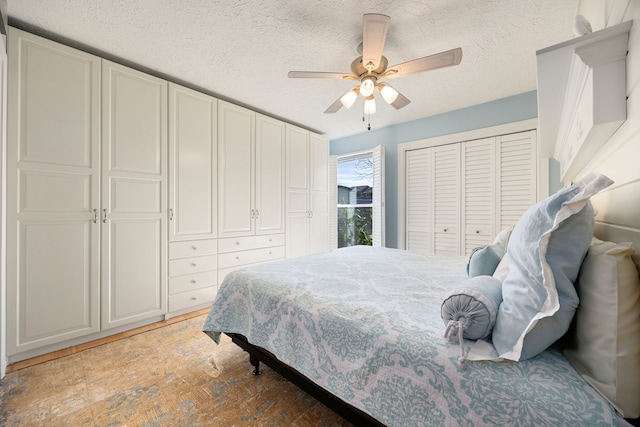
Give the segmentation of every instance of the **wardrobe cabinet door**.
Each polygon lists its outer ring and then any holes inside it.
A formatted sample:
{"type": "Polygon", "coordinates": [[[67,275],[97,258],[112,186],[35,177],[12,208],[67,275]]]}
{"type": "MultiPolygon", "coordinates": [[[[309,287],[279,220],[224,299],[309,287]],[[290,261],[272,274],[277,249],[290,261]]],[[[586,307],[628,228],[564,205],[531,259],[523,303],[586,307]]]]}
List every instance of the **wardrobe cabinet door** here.
{"type": "Polygon", "coordinates": [[[9,109],[7,159],[7,263],[8,331],[7,350],[10,355],[75,338],[99,331],[99,224],[95,220],[94,209],[99,209],[99,121],[100,59],[96,57],[13,28],[9,28],[9,109]]]}
{"type": "Polygon", "coordinates": [[[255,113],[249,110],[220,100],[218,110],[218,148],[218,202],[219,208],[218,223],[218,237],[230,237],[254,234],[255,215],[254,196],[254,165],[255,113]]]}
{"type": "Polygon", "coordinates": [[[169,84],[169,107],[170,111],[169,130],[169,177],[170,241],[215,238],[217,234],[217,99],[174,84],[169,84]]]}
{"type": "Polygon", "coordinates": [[[285,148],[284,123],[280,121],[258,114],[256,118],[255,174],[255,184],[256,234],[284,233],[285,227],[285,148]]]}
{"type": "Polygon", "coordinates": [[[310,187],[309,180],[309,132],[294,126],[286,125],[286,166],[287,170],[286,179],[287,185],[286,208],[286,258],[308,255],[309,239],[308,223],[310,215],[308,196],[310,187]]]}
{"type": "MultiPolygon", "coordinates": [[[[327,139],[315,134],[310,134],[309,145],[310,156],[309,157],[310,184],[309,201],[310,210],[309,233],[310,239],[309,254],[324,252],[329,250],[329,175],[329,142],[327,139]]],[[[334,205],[331,209],[337,209],[334,205]]]]}
{"type": "Polygon", "coordinates": [[[102,330],[146,319],[166,313],[167,299],[167,231],[166,224],[167,202],[166,193],[167,157],[167,85],[165,81],[108,61],[103,61],[102,80],[103,86],[102,107],[102,207],[101,218],[103,222],[102,251],[102,330]]]}

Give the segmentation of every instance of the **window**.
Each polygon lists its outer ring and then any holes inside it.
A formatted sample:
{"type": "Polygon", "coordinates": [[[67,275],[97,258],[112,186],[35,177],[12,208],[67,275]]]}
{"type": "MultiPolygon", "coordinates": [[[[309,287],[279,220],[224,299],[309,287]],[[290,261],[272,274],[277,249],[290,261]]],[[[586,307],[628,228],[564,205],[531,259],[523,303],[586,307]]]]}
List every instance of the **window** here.
{"type": "Polygon", "coordinates": [[[371,151],[361,152],[335,157],[336,197],[337,205],[335,221],[337,238],[336,247],[342,247],[359,245],[384,246],[383,183],[383,159],[384,147],[380,145],[371,151]]]}

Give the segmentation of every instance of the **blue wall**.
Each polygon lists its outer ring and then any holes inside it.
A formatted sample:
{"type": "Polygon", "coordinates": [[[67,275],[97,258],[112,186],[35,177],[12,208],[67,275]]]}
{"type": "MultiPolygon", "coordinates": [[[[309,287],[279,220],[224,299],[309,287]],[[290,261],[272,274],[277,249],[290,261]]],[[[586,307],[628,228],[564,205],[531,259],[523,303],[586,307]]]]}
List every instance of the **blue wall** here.
{"type": "Polygon", "coordinates": [[[398,203],[397,199],[398,177],[398,169],[397,146],[401,143],[429,138],[510,123],[528,119],[537,118],[537,95],[535,90],[518,95],[470,107],[420,119],[413,121],[352,136],[330,141],[330,154],[336,155],[365,150],[384,143],[386,160],[385,166],[386,220],[386,247],[397,247],[398,203]]]}

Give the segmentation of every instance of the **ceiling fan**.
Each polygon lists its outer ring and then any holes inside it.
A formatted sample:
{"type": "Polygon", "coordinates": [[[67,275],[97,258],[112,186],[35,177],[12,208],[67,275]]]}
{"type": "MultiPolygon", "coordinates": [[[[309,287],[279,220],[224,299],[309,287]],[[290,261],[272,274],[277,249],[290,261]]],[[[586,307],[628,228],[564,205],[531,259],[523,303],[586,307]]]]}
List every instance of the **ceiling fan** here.
{"type": "Polygon", "coordinates": [[[388,66],[388,60],[382,54],[389,26],[390,17],[382,14],[363,14],[363,40],[357,51],[362,54],[351,63],[351,73],[298,71],[289,71],[288,78],[329,78],[358,81],[361,83],[346,92],[324,111],[324,113],[335,113],[343,106],[350,109],[360,94],[365,98],[364,109],[364,115],[374,114],[376,110],[374,91],[378,91],[385,101],[397,109],[407,106],[411,101],[388,84],[379,80],[383,78],[393,78],[460,64],[462,57],[462,49],[458,48],[405,62],[392,66],[388,66]]]}

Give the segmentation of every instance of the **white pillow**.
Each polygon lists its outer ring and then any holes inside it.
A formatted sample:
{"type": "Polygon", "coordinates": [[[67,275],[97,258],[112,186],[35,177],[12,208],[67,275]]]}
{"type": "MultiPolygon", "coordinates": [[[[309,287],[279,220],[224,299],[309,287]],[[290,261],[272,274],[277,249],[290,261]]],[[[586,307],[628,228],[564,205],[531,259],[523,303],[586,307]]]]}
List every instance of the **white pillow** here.
{"type": "Polygon", "coordinates": [[[575,315],[575,327],[574,344],[563,351],[566,356],[587,381],[603,395],[626,418],[640,418],[640,281],[637,268],[630,256],[635,252],[630,243],[615,244],[594,239],[582,265],[577,282],[577,290],[580,297],[580,304],[575,315]]]}
{"type": "Polygon", "coordinates": [[[589,247],[594,228],[593,209],[589,201],[590,197],[614,182],[601,174],[591,173],[550,197],[529,208],[515,226],[508,243],[509,271],[502,288],[503,298],[493,332],[493,344],[501,358],[517,361],[532,357],[543,351],[566,333],[577,308],[579,300],[573,284],[577,277],[581,263],[589,247]]]}

